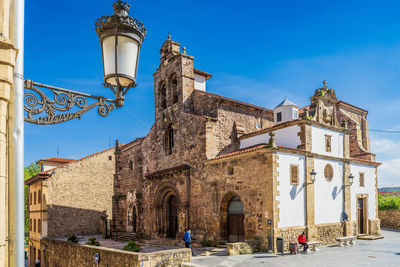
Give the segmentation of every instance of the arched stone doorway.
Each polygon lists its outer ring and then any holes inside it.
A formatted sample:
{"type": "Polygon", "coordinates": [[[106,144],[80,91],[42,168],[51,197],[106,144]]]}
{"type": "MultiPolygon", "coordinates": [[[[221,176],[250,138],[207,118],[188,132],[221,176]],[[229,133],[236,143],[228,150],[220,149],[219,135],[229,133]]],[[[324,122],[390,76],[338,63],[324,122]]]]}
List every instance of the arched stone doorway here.
{"type": "Polygon", "coordinates": [[[166,227],[167,225],[166,233],[166,237],[169,238],[176,238],[176,234],[178,230],[178,217],[177,204],[177,200],[175,196],[171,195],[168,199],[166,203],[166,227]]]}
{"type": "Polygon", "coordinates": [[[179,197],[174,187],[169,185],[163,187],[158,190],[156,201],[157,209],[156,213],[157,219],[157,231],[159,236],[167,238],[176,238],[179,231],[179,223],[178,216],[180,208],[180,202],[179,197]]]}
{"type": "Polygon", "coordinates": [[[237,242],[244,241],[245,232],[244,229],[244,211],[243,204],[240,198],[237,194],[233,193],[228,193],[223,199],[221,206],[221,236],[229,242],[237,242]]]}
{"type": "Polygon", "coordinates": [[[137,210],[135,206],[133,204],[129,206],[128,212],[128,216],[127,221],[128,219],[128,224],[127,231],[130,232],[136,233],[137,231],[137,210]]]}

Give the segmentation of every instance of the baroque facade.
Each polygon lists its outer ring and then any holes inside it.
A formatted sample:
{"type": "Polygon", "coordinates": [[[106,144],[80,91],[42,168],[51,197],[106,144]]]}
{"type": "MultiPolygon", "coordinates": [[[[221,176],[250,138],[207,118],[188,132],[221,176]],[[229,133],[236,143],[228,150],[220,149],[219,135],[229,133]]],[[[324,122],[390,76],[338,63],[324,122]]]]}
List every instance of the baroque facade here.
{"type": "Polygon", "coordinates": [[[38,258],[45,263],[45,249],[41,244],[44,237],[64,237],[72,235],[92,235],[102,233],[101,227],[112,217],[112,205],[113,183],[115,170],[114,147],[77,160],[55,158],[43,159],[39,161],[42,172],[24,182],[28,185],[28,199],[29,231],[28,244],[29,266],[35,266],[35,259],[38,258]]]}
{"type": "Polygon", "coordinates": [[[285,242],[294,240],[301,231],[305,230],[309,240],[319,240],[326,244],[333,242],[335,237],[354,234],[379,234],[379,220],[377,216],[377,163],[369,147],[367,111],[337,99],[334,91],[325,84],[314,92],[309,106],[300,109],[287,99],[272,110],[207,92],[205,83],[212,75],[194,68],[194,58],[179,48],[180,44],[169,39],[161,47],[160,65],[154,75],[154,95],[155,121],[148,135],[121,146],[116,146],[116,171],[114,184],[112,233],[114,237],[130,232],[139,232],[149,238],[181,238],[186,227],[190,227],[198,240],[210,240],[218,242],[260,241],[262,246],[276,251],[275,239],[283,235],[285,242]],[[354,177],[354,184],[350,184],[349,177],[354,177]]]}

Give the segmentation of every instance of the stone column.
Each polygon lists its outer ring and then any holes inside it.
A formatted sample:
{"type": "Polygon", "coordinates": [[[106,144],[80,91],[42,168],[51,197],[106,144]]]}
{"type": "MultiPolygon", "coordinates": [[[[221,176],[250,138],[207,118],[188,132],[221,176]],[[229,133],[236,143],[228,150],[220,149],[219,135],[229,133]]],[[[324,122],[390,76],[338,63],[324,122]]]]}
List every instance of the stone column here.
{"type": "Polygon", "coordinates": [[[10,0],[1,0],[0,3],[0,267],[9,266],[8,260],[8,233],[9,229],[8,222],[8,168],[8,152],[9,146],[8,142],[9,138],[7,132],[10,127],[9,114],[9,106],[11,94],[11,89],[13,85],[13,75],[16,56],[16,51],[13,44],[10,40],[9,34],[10,24],[10,0]]]}
{"type": "Polygon", "coordinates": [[[314,195],[315,197],[314,188],[314,184],[311,180],[311,176],[310,174],[314,168],[314,159],[315,158],[306,156],[305,159],[305,194],[306,218],[306,222],[307,238],[309,241],[313,240],[317,238],[317,234],[315,224],[315,202],[314,195]]]}
{"type": "Polygon", "coordinates": [[[343,187],[344,197],[343,202],[344,200],[343,208],[344,212],[348,215],[348,219],[344,224],[344,236],[352,235],[353,231],[353,225],[351,222],[351,187],[349,184],[348,178],[351,172],[350,167],[350,162],[345,160],[350,158],[350,134],[346,132],[344,135],[344,139],[343,146],[344,155],[343,155],[345,159],[343,167],[343,187]]]}
{"type": "Polygon", "coordinates": [[[349,184],[348,178],[350,174],[350,162],[345,162],[343,168],[343,180],[344,200],[344,212],[348,215],[348,219],[344,224],[344,236],[348,236],[353,234],[353,224],[351,221],[351,187],[349,184]]]}

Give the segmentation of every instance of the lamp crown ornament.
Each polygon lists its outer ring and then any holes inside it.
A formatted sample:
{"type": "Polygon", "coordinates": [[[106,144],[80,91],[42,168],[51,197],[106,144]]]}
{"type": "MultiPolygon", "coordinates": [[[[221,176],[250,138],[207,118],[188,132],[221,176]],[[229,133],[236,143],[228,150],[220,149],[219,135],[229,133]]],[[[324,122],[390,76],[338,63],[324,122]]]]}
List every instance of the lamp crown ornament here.
{"type": "Polygon", "coordinates": [[[103,16],[97,19],[95,23],[95,29],[98,36],[101,40],[102,35],[104,32],[113,28],[118,28],[123,29],[129,31],[134,31],[138,33],[141,42],[143,41],[146,35],[147,31],[145,27],[142,22],[135,18],[130,17],[128,14],[131,6],[125,1],[117,1],[113,3],[113,7],[115,14],[108,16],[103,16]]]}
{"type": "Polygon", "coordinates": [[[113,8],[116,15],[123,16],[128,16],[128,15],[130,8],[130,4],[129,4],[125,1],[120,1],[120,0],[113,3],[113,8]]]}

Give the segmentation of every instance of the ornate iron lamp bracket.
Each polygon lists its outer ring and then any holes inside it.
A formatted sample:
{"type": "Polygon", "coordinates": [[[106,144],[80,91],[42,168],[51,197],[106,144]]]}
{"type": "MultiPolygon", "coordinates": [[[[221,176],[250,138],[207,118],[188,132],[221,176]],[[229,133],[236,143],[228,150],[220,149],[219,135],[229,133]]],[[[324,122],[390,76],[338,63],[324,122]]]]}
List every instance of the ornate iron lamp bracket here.
{"type": "Polygon", "coordinates": [[[24,120],[30,123],[42,125],[56,124],[71,120],[76,118],[80,119],[81,115],[96,107],[100,116],[105,117],[115,108],[115,104],[114,100],[108,99],[100,96],[96,96],[61,88],[42,84],[34,82],[31,80],[25,80],[24,106],[25,114],[24,120]],[[52,98],[48,97],[39,87],[49,89],[54,95],[52,98]],[[92,103],[88,103],[88,99],[96,100],[92,103]],[[72,112],[66,112],[72,110],[72,112]]]}

